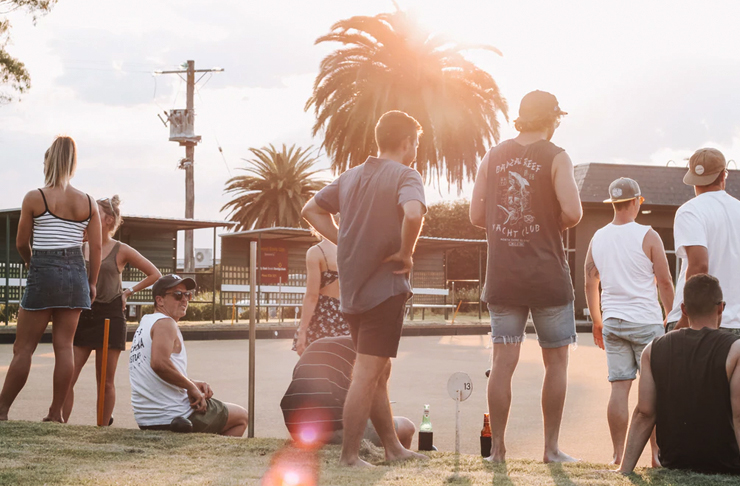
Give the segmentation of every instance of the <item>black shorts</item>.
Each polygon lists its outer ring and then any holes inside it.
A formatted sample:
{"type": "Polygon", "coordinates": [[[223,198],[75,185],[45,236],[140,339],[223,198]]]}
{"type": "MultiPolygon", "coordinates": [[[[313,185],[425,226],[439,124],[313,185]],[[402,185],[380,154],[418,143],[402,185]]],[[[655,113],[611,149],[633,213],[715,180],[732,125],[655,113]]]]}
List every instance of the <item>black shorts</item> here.
{"type": "Polygon", "coordinates": [[[126,324],[121,295],[109,303],[93,302],[91,310],[83,310],[80,316],[74,338],[74,346],[97,349],[103,346],[105,318],[110,320],[108,349],[126,350],[126,324]]]}
{"type": "Polygon", "coordinates": [[[381,357],[396,357],[402,331],[405,306],[408,297],[405,293],[392,297],[366,312],[359,314],[344,314],[349,324],[351,336],[357,353],[381,357]]]}

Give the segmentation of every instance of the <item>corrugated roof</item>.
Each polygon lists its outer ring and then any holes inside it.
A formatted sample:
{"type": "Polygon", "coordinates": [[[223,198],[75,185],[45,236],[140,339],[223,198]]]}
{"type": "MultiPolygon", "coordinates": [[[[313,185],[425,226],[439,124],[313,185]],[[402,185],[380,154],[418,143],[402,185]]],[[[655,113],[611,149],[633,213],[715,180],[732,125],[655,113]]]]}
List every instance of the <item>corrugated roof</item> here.
{"type": "MultiPolygon", "coordinates": [[[[583,203],[600,203],[608,197],[608,188],[610,183],[620,177],[628,177],[637,181],[646,200],[644,205],[661,206],[672,206],[677,207],[694,197],[694,190],[692,186],[688,186],[683,183],[683,178],[688,169],[680,167],[669,167],[649,165],[612,164],[598,163],[577,164],[574,169],[577,186],[583,203]]],[[[731,169],[726,188],[727,192],[735,197],[740,197],[740,172],[731,169]]]]}

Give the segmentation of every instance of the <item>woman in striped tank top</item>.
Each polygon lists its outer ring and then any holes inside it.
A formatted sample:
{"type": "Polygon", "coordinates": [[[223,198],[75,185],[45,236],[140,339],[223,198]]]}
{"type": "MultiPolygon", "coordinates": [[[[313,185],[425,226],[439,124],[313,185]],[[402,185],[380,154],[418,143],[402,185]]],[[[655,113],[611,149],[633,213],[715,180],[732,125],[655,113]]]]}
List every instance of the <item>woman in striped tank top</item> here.
{"type": "Polygon", "coordinates": [[[101,233],[98,209],[89,196],[69,184],[77,165],[76,145],[71,138],[59,136],[45,154],[44,169],[46,187],[28,193],[23,200],[16,242],[17,250],[29,268],[27,284],[20,305],[13,355],[0,396],[0,420],[7,420],[10,407],[25,383],[30,370],[32,356],[50,320],[53,324],[52,338],[55,362],[53,382],[53,398],[45,421],[62,422],[62,407],[68,393],[74,369],[73,340],[81,309],[89,309],[96,294],[96,284],[101,258],[101,233]],[[86,272],[81,246],[85,229],[90,243],[90,273],[86,272]],[[33,248],[30,242],[33,234],[33,248]]]}

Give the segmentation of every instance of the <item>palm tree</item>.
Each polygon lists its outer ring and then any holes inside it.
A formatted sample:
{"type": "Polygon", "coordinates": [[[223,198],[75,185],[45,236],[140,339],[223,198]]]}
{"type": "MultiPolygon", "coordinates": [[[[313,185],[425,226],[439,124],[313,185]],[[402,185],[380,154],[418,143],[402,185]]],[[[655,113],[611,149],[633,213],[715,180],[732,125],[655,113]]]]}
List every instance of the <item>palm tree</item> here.
{"type": "Polygon", "coordinates": [[[397,8],[395,12],[373,16],[357,16],[334,23],[330,33],[317,39],[316,43],[339,42],[345,45],[324,58],[305,109],[313,107],[317,118],[313,128],[314,136],[323,129],[324,139],[322,146],[332,158],[332,168],[335,174],[362,163],[367,156],[375,153],[374,127],[381,114],[394,109],[405,111],[418,120],[424,129],[415,166],[426,180],[445,174],[449,185],[454,183],[460,191],[464,180],[474,178],[478,158],[483,156],[491,142],[499,140],[498,111],[507,119],[507,104],[493,78],[462,55],[461,51],[470,48],[482,48],[501,54],[492,46],[464,46],[425,32],[404,12],[397,8]]]}
{"type": "Polygon", "coordinates": [[[312,147],[304,149],[295,145],[288,148],[283,143],[281,152],[271,144],[260,149],[250,148],[254,158],[244,160],[251,166],[239,169],[250,174],[233,177],[227,181],[224,193],[232,193],[236,196],[220,209],[230,209],[229,219],[237,224],[237,231],[278,226],[285,227],[298,227],[302,225],[301,209],[310,198],[327,183],[314,177],[318,170],[310,170],[317,159],[311,153],[312,147]]]}

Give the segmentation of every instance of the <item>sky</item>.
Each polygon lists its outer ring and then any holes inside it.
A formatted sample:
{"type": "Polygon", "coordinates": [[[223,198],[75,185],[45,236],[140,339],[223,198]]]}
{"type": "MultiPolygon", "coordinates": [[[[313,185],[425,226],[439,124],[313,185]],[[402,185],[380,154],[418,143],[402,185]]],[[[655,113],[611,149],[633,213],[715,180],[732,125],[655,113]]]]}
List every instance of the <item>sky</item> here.
{"type": "MultiPolygon", "coordinates": [[[[184,172],[176,169],[185,149],[168,140],[169,133],[156,114],[185,106],[185,83],[175,75],[153,76],[154,70],[173,69],[192,58],[198,68],[222,67],[226,71],[203,77],[195,95],[196,131],[204,140],[195,150],[196,219],[226,219],[220,209],[230,198],[223,194],[224,183],[244,166],[250,147],[285,144],[320,147],[321,139],[312,137],[313,113],[303,111],[322,58],[338,45],[313,45],[336,21],[356,15],[373,15],[395,9],[391,0],[279,0],[149,1],[103,2],[95,0],[60,0],[51,12],[37,21],[18,11],[8,15],[12,23],[10,53],[25,63],[32,77],[32,89],[15,102],[0,107],[0,208],[18,207],[26,191],[43,185],[43,154],[58,133],[72,136],[78,142],[79,168],[73,184],[97,198],[120,194],[124,215],[184,216],[184,172]]],[[[735,23],[740,16],[740,3],[729,1],[588,1],[398,0],[398,6],[414,15],[424,28],[462,43],[494,45],[504,54],[500,57],[489,51],[466,51],[466,56],[494,77],[509,105],[509,121],[500,116],[503,140],[516,135],[513,124],[522,95],[539,88],[554,93],[568,113],[552,141],[566,149],[575,164],[594,162],[686,166],[686,159],[699,147],[712,146],[740,164],[740,35],[735,23]]],[[[466,183],[461,194],[444,183],[426,187],[429,203],[468,197],[473,183],[466,183]]],[[[210,247],[210,233],[196,234],[196,246],[210,247]]],[[[321,152],[319,168],[329,167],[327,156],[321,152]]]]}

